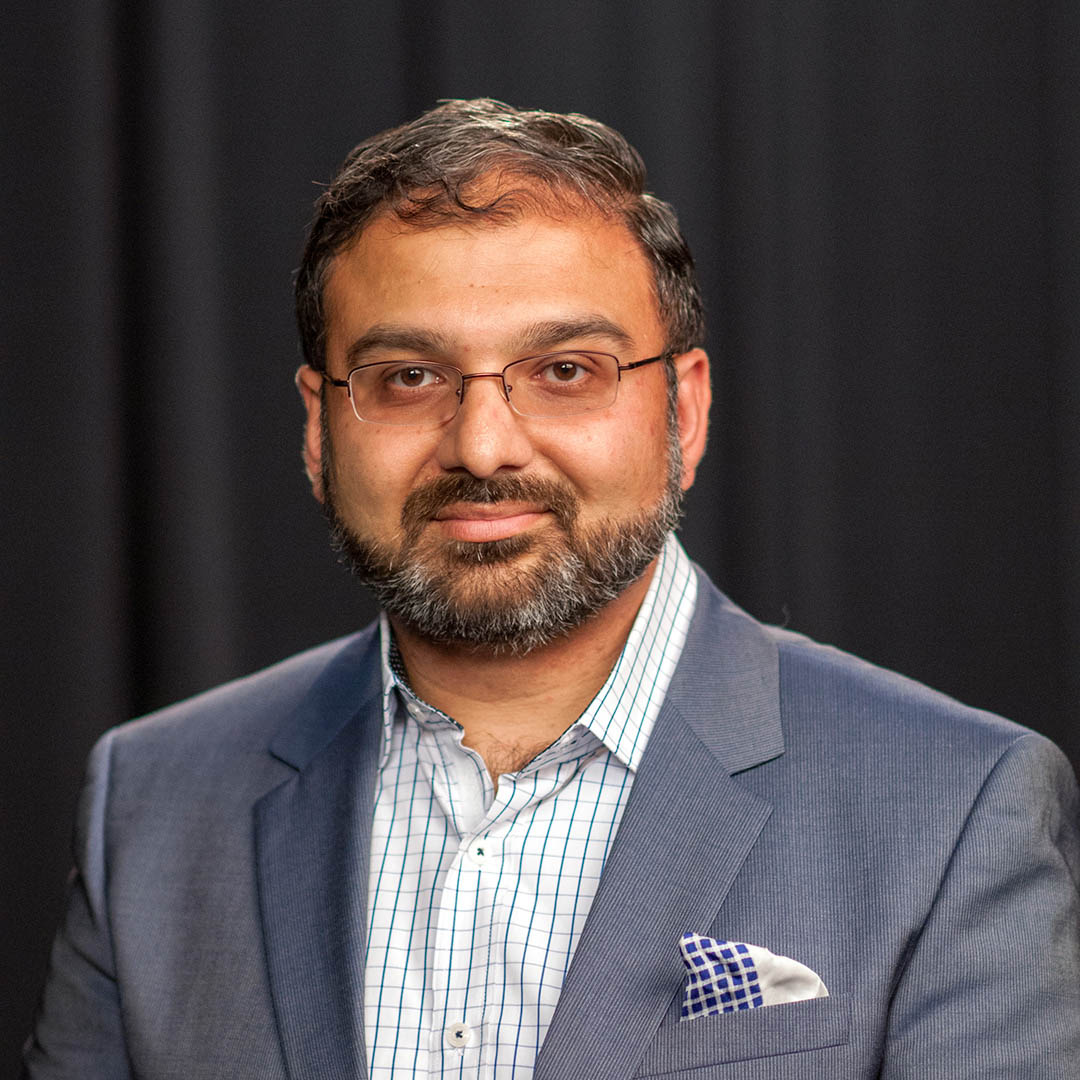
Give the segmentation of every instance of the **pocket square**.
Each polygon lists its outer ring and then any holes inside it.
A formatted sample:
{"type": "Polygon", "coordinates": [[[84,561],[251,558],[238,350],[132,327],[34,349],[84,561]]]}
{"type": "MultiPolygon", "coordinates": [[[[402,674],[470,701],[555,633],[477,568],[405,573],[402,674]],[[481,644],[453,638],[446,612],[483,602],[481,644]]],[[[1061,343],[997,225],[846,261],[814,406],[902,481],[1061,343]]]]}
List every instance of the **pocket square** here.
{"type": "Polygon", "coordinates": [[[763,947],[687,933],[680,938],[679,947],[687,971],[680,1020],[690,1020],[711,1015],[828,996],[828,991],[819,976],[806,966],[788,957],[774,954],[763,947]]]}

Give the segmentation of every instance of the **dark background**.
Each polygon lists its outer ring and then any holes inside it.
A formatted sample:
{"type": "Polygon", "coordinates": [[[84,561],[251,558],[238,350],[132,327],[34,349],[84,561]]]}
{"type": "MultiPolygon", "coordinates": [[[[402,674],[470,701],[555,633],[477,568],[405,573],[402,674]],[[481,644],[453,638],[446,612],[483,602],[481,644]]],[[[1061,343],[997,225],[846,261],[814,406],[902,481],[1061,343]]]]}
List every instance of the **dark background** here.
{"type": "Polygon", "coordinates": [[[332,559],[302,473],[290,285],[312,199],[353,143],[448,96],[494,95],[521,106],[583,111],[618,126],[645,154],[653,189],[677,205],[706,287],[716,391],[711,446],[682,530],[687,548],[731,595],[762,620],[784,622],[1049,733],[1080,763],[1080,207],[1080,5],[1073,0],[686,0],[548,0],[542,5],[465,0],[283,4],[212,0],[66,0],[41,6],[17,0],[0,35],[2,211],[3,697],[2,741],[2,1052],[11,1062],[29,1023],[61,897],[75,797],[86,751],[107,726],[361,625],[372,608],[332,559]]]}

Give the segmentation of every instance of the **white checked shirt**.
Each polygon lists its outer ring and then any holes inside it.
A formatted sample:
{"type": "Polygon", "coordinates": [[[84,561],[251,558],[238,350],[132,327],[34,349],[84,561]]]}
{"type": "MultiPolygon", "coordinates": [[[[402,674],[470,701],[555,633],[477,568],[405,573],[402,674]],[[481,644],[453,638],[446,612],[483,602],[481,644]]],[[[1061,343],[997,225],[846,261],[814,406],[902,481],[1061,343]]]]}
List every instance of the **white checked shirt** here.
{"type": "Polygon", "coordinates": [[[417,699],[391,668],[389,623],[381,619],[384,740],[374,809],[364,1004],[366,1037],[371,1080],[448,1077],[527,1080],[549,1024],[642,755],[684,645],[696,600],[697,580],[689,560],[674,536],[669,537],[623,651],[604,685],[577,722],[519,772],[501,775],[497,793],[479,754],[461,745],[462,730],[453,720],[417,699]]]}

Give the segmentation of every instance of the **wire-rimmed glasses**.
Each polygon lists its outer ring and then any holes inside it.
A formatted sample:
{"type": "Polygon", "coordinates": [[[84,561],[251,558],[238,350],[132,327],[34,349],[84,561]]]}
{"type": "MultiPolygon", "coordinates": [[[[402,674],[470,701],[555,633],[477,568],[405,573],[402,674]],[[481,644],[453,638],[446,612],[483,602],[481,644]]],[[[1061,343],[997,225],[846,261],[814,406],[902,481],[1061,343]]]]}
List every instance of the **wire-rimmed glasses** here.
{"type": "Polygon", "coordinates": [[[500,380],[502,396],[518,414],[529,417],[560,418],[603,409],[615,403],[622,373],[673,357],[670,352],[622,365],[614,355],[589,351],[569,350],[528,357],[512,362],[497,372],[465,373],[451,365],[415,360],[397,360],[363,364],[352,369],[344,380],[321,373],[326,383],[347,389],[355,416],[361,421],[394,426],[439,426],[451,420],[461,406],[469,379],[492,378],[500,380]]]}

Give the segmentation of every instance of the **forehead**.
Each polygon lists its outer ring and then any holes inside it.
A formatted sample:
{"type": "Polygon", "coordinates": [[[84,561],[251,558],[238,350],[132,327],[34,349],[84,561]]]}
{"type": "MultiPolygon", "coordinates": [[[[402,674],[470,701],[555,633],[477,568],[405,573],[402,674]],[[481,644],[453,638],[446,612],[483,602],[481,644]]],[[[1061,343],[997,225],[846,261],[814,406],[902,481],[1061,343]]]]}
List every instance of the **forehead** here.
{"type": "Polygon", "coordinates": [[[628,340],[663,345],[651,267],[634,236],[620,219],[595,213],[560,217],[528,212],[508,222],[455,222],[429,227],[412,226],[387,213],[377,218],[331,263],[324,293],[329,350],[348,346],[347,338],[382,323],[422,326],[454,339],[476,336],[478,341],[495,344],[500,334],[508,338],[527,322],[600,316],[623,328],[628,340]]]}

